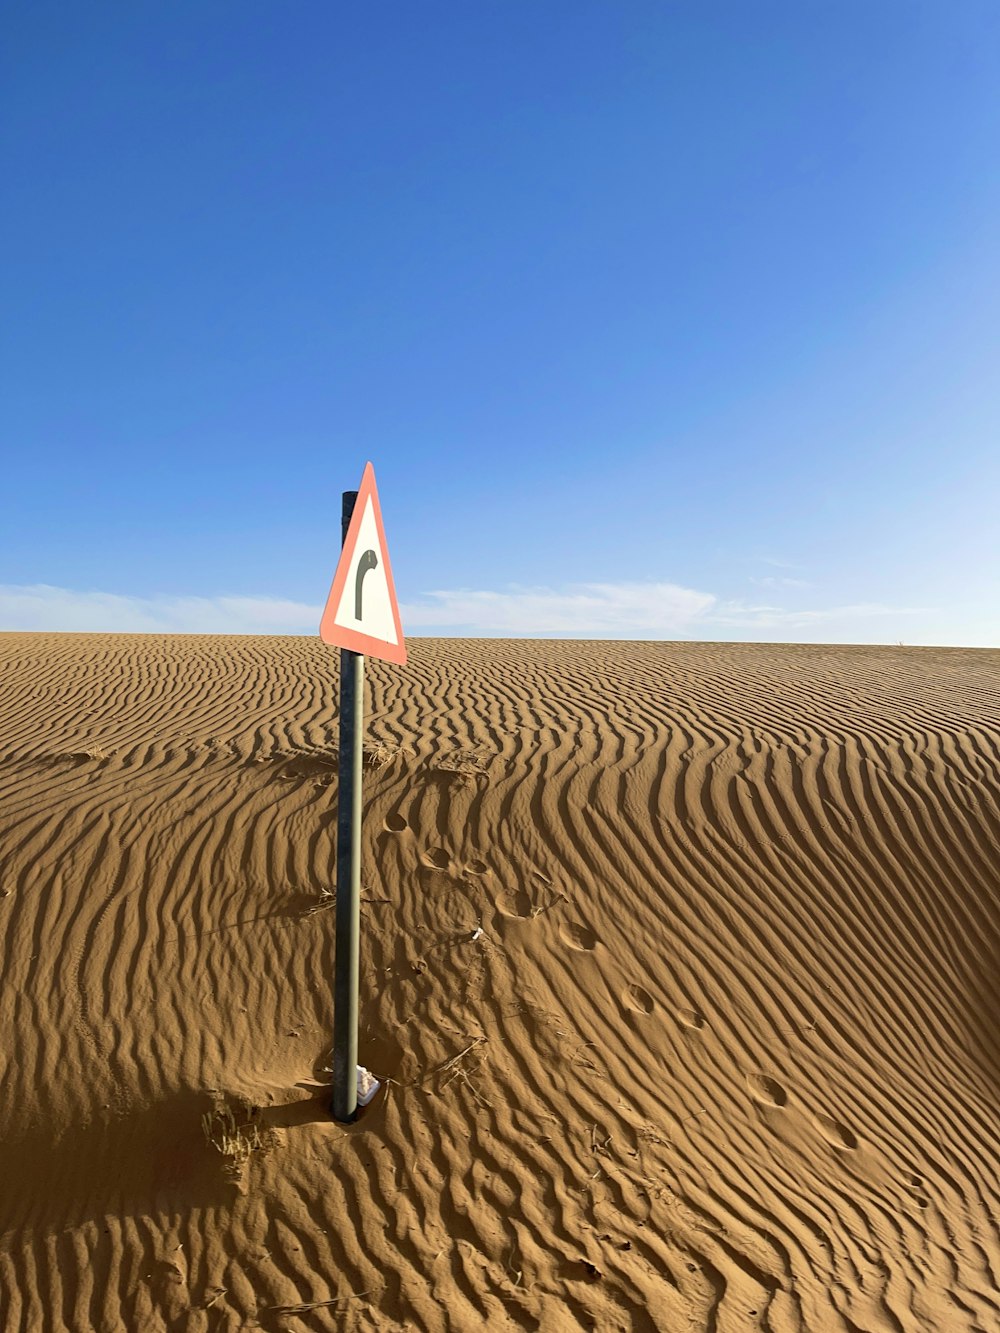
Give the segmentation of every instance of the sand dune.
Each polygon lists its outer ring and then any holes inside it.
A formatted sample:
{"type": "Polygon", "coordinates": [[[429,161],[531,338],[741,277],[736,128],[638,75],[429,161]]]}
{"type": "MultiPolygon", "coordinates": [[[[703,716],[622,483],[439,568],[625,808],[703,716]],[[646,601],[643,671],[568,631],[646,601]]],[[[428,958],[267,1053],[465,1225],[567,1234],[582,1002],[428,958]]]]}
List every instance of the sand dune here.
{"type": "Polygon", "coordinates": [[[362,1059],[389,1083],[357,1126],[336,1126],[328,1116],[336,795],[336,655],[315,639],[3,634],[0,638],[0,1031],[0,1328],[6,1330],[476,1329],[994,1333],[1000,1326],[1000,1039],[1000,652],[893,648],[415,640],[407,669],[369,663],[362,964],[362,1059]]]}

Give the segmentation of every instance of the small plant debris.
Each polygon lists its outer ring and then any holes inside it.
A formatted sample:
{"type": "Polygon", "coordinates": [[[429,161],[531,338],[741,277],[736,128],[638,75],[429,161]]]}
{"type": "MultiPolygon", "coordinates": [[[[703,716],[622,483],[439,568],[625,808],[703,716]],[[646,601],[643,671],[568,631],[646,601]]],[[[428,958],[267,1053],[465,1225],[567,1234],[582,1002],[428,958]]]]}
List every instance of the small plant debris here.
{"type": "Polygon", "coordinates": [[[275,1132],[259,1121],[261,1110],[242,1097],[230,1098],[219,1092],[212,1092],[212,1107],[202,1117],[202,1125],[207,1143],[223,1157],[223,1172],[236,1183],[241,1182],[252,1152],[266,1152],[275,1145],[275,1132]]]}
{"type": "Polygon", "coordinates": [[[379,770],[385,767],[395,760],[401,752],[400,747],[390,745],[381,741],[363,744],[362,761],[365,767],[374,770],[379,770]]]}

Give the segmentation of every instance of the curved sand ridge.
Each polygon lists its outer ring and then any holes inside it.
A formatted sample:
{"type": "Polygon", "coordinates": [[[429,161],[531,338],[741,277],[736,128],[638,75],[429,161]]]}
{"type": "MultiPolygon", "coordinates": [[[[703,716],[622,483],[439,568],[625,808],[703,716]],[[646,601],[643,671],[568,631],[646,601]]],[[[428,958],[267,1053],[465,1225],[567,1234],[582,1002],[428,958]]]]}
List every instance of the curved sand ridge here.
{"type": "Polygon", "coordinates": [[[0,640],[0,1019],[4,1036],[0,1090],[0,1325],[6,1330],[453,1329],[881,1330],[992,1330],[1000,1326],[998,947],[1000,943],[1000,652],[892,648],[416,640],[406,670],[369,663],[363,922],[362,1059],[390,1083],[356,1127],[335,1126],[327,1115],[336,799],[336,655],[316,641],[286,638],[1,635],[0,640]]]}

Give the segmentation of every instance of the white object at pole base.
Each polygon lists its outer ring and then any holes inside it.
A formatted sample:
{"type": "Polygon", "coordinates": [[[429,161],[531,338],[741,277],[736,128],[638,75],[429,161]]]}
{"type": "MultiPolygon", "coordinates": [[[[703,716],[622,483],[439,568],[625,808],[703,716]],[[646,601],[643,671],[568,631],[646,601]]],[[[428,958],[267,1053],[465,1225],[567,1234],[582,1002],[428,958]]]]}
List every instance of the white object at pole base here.
{"type": "Polygon", "coordinates": [[[357,1065],[357,1103],[359,1107],[365,1107],[371,1102],[381,1087],[381,1083],[365,1068],[357,1065]]]}

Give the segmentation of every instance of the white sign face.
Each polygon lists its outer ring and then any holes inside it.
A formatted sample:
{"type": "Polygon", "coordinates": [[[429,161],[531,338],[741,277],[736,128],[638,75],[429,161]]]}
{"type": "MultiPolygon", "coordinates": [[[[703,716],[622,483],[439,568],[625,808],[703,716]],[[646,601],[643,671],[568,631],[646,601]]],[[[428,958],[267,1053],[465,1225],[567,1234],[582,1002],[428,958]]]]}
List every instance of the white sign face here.
{"type": "Polygon", "coordinates": [[[371,496],[365,502],[355,547],[348,561],[346,579],[333,619],[335,624],[344,629],[358,632],[392,645],[399,643],[386,571],[385,553],[379,538],[371,496]]]}
{"type": "Polygon", "coordinates": [[[365,469],[333,582],[320,625],[321,639],[328,644],[405,665],[407,658],[373,468],[369,462],[365,469]]]}

